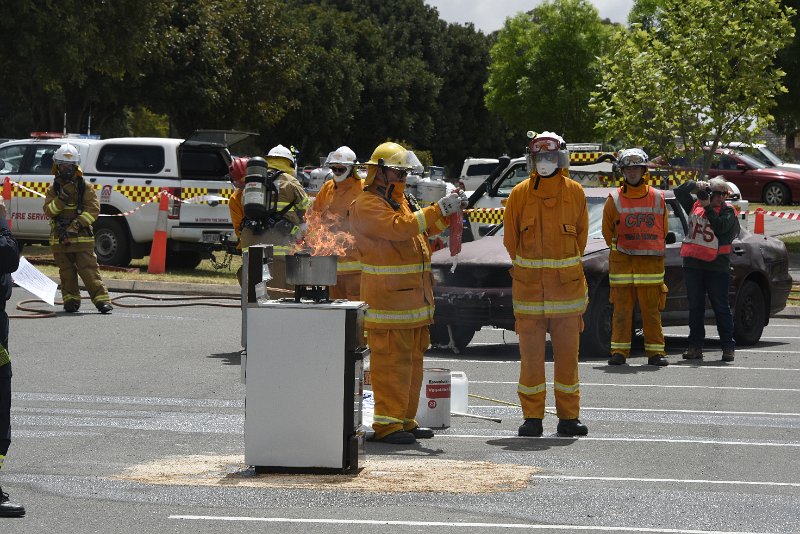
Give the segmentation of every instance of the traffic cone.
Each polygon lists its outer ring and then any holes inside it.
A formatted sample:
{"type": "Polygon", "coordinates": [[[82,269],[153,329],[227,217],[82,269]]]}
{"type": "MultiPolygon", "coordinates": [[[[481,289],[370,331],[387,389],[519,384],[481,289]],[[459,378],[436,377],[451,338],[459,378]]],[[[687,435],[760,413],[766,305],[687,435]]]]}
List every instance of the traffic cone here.
{"type": "Polygon", "coordinates": [[[760,207],[756,209],[755,213],[754,234],[764,234],[764,215],[765,211],[760,207]]]}
{"type": "Polygon", "coordinates": [[[10,181],[10,177],[6,176],[3,183],[2,195],[3,201],[6,207],[7,221],[9,229],[13,228],[12,214],[11,209],[11,205],[12,191],[13,189],[10,181]]]}
{"type": "Polygon", "coordinates": [[[166,188],[162,188],[160,194],[159,208],[157,222],[153,237],[148,268],[148,272],[152,274],[161,274],[165,273],[166,246],[167,236],[167,222],[169,199],[166,188]]]}

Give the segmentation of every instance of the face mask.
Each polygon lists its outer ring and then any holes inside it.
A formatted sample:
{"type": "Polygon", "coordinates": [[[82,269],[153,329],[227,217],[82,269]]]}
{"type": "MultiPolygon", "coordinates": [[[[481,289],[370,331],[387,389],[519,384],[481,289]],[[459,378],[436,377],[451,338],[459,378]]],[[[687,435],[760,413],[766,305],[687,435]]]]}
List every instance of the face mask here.
{"type": "Polygon", "coordinates": [[[76,174],[77,170],[77,166],[73,165],[57,165],[57,174],[59,178],[67,180],[71,180],[76,174]]]}
{"type": "Polygon", "coordinates": [[[344,166],[345,170],[342,174],[338,174],[332,170],[333,175],[333,179],[336,183],[340,183],[347,179],[350,175],[352,171],[352,166],[344,166]]]}
{"type": "Polygon", "coordinates": [[[558,156],[557,152],[549,152],[545,153],[536,154],[535,161],[536,172],[542,177],[549,177],[555,174],[558,169],[558,156]]]}

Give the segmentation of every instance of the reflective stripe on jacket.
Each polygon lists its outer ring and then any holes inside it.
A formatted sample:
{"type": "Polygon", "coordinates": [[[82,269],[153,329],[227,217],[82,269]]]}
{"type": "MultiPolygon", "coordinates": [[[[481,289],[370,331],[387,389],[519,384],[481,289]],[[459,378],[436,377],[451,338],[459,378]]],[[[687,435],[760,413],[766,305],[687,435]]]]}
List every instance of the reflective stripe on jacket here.
{"type": "Polygon", "coordinates": [[[564,169],[552,178],[538,178],[535,172],[527,179],[515,187],[509,197],[504,214],[504,244],[512,260],[512,297],[515,316],[521,318],[534,316],[561,317],[580,315],[584,312],[588,301],[586,284],[581,261],[588,237],[588,213],[585,195],[581,186],[570,178],[564,169]]]}
{"type": "Polygon", "coordinates": [[[361,299],[369,305],[365,318],[365,329],[407,329],[431,324],[433,320],[434,304],[432,288],[433,281],[430,268],[430,250],[427,239],[427,232],[434,233],[438,231],[435,223],[443,219],[439,207],[435,204],[415,212],[411,210],[399,187],[394,192],[392,198],[400,207],[395,211],[387,200],[368,188],[358,195],[350,208],[348,218],[362,267],[361,282],[361,299]]]}

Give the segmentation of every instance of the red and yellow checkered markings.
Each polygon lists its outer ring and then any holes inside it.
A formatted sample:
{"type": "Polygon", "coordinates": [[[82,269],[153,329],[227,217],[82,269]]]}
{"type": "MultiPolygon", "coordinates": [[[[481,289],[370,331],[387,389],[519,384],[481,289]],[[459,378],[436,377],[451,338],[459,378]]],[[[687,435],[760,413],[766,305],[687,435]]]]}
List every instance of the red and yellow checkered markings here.
{"type": "Polygon", "coordinates": [[[43,196],[45,195],[47,190],[52,183],[48,181],[24,181],[19,183],[20,185],[33,191],[18,188],[14,191],[14,195],[21,198],[28,198],[35,197],[39,198],[41,197],[35,193],[38,193],[43,196]]]}
{"type": "Polygon", "coordinates": [[[183,188],[181,194],[181,201],[200,204],[209,204],[209,199],[205,196],[222,197],[224,200],[214,201],[220,204],[227,204],[234,190],[229,188],[223,189],[214,189],[194,187],[195,188],[183,188]]]}
{"type": "Polygon", "coordinates": [[[468,215],[470,222],[474,222],[486,224],[499,224],[503,222],[504,208],[500,207],[496,208],[476,208],[465,210],[468,215]]]}
{"type": "Polygon", "coordinates": [[[144,203],[148,201],[158,194],[161,188],[160,187],[146,186],[131,186],[114,186],[114,191],[123,195],[133,203],[144,203]]]}
{"type": "Polygon", "coordinates": [[[601,152],[570,152],[570,163],[593,163],[597,161],[601,157],[607,153],[601,152]]]}

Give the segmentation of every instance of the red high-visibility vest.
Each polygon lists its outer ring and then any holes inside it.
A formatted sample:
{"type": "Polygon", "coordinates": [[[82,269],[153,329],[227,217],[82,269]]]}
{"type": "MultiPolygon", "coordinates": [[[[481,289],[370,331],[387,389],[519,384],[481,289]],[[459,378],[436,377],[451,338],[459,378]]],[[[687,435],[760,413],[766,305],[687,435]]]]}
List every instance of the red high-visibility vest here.
{"type": "Polygon", "coordinates": [[[612,248],[622,253],[630,255],[642,255],[665,256],[665,236],[664,221],[665,203],[663,191],[648,186],[648,193],[640,198],[628,198],[621,194],[622,187],[610,195],[614,201],[616,209],[619,214],[619,219],[616,229],[616,235],[612,240],[612,248]]]}
{"type": "MultiPolygon", "coordinates": [[[[720,246],[719,241],[712,229],[709,221],[705,215],[705,208],[701,205],[699,201],[696,201],[689,215],[689,231],[683,241],[681,248],[681,257],[690,257],[709,262],[714,261],[718,255],[731,253],[731,245],[724,245],[720,246]]],[[[721,210],[721,206],[714,209],[718,214],[721,210]]]]}

